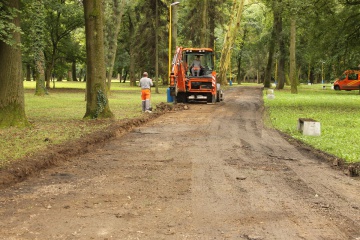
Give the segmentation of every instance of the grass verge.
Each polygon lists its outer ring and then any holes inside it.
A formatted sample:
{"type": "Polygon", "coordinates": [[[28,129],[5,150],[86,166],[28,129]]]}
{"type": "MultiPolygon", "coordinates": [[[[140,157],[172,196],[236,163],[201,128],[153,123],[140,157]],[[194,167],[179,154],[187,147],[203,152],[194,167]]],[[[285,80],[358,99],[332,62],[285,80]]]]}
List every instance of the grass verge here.
{"type": "Polygon", "coordinates": [[[359,91],[333,91],[330,84],[325,85],[325,90],[322,85],[300,85],[298,88],[298,94],[291,94],[289,86],[282,90],[274,90],[275,99],[268,99],[265,91],[264,99],[265,105],[270,117],[269,122],[273,127],[320,150],[327,152],[345,160],[349,163],[360,162],[360,148],[358,147],[360,140],[360,111],[358,111],[360,107],[360,98],[359,91]],[[320,122],[321,126],[321,136],[305,136],[297,130],[297,123],[299,118],[311,118],[320,122]]]}
{"type": "MultiPolygon", "coordinates": [[[[25,109],[28,120],[31,122],[32,128],[20,129],[16,128],[0,129],[0,144],[1,148],[0,155],[0,167],[4,166],[13,160],[25,157],[44,150],[50,144],[60,144],[72,139],[78,139],[85,135],[95,131],[106,129],[114,120],[82,120],[86,110],[85,93],[85,82],[65,82],[56,82],[56,89],[49,89],[49,95],[42,97],[34,96],[35,82],[24,82],[25,94],[25,109]]],[[[114,113],[116,120],[139,117],[142,113],[141,110],[140,87],[130,87],[128,83],[113,82],[111,94],[108,97],[111,111],[114,113]]],[[[162,102],[166,102],[166,87],[159,87],[159,94],[152,93],[152,107],[162,102]]]]}

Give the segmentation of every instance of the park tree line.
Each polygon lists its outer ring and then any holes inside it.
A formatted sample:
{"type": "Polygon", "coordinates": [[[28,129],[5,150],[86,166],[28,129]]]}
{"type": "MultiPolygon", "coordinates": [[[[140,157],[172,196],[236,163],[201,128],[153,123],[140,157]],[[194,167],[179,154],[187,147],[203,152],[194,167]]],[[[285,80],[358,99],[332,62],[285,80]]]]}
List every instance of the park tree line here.
{"type": "Polygon", "coordinates": [[[48,89],[56,86],[56,81],[86,81],[87,86],[86,95],[87,104],[85,118],[103,118],[114,117],[108,106],[107,95],[111,89],[111,79],[120,77],[119,81],[134,86],[142,71],[147,71],[156,80],[156,85],[167,84],[169,52],[169,29],[172,29],[172,46],[199,47],[209,47],[214,49],[219,82],[226,85],[229,80],[238,82],[247,81],[255,81],[269,88],[274,81],[278,89],[282,89],[286,85],[290,85],[292,93],[297,93],[297,85],[301,82],[318,83],[324,81],[330,81],[340,74],[343,69],[359,66],[360,1],[356,0],[207,0],[181,0],[176,4],[168,0],[0,0],[0,127],[28,125],[24,108],[24,93],[22,81],[36,80],[36,89],[34,94],[41,96],[48,94],[48,89]],[[171,7],[172,26],[169,25],[171,7]]]}

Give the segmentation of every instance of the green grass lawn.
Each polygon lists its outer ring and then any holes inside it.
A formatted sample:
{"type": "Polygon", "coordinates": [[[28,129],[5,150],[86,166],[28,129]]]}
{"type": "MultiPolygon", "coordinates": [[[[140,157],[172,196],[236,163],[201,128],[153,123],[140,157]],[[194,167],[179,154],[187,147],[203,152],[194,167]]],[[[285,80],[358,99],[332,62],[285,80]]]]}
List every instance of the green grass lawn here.
{"type": "Polygon", "coordinates": [[[344,159],[348,162],[360,162],[360,150],[359,146],[360,138],[360,98],[359,91],[333,91],[330,84],[326,84],[324,90],[321,83],[316,85],[300,85],[298,88],[298,94],[291,94],[289,86],[282,90],[274,90],[275,99],[268,99],[266,95],[266,90],[264,90],[264,97],[265,105],[270,117],[270,123],[273,127],[317,148],[337,156],[344,159]],[[298,118],[311,118],[320,122],[321,128],[321,136],[305,136],[297,130],[298,118]]]}
{"type": "MultiPolygon", "coordinates": [[[[82,120],[86,110],[85,91],[85,82],[56,82],[56,89],[49,89],[49,94],[43,97],[35,96],[35,82],[24,82],[25,94],[25,109],[28,120],[31,122],[32,127],[27,129],[10,128],[6,129],[0,129],[0,144],[1,148],[0,155],[0,167],[5,165],[15,159],[31,155],[46,148],[50,144],[59,144],[71,139],[81,138],[83,136],[94,131],[104,129],[113,122],[110,120],[82,120]]],[[[111,93],[108,97],[110,108],[114,114],[116,119],[133,118],[142,115],[141,108],[140,88],[136,86],[131,88],[128,83],[112,82],[111,93]]],[[[156,106],[159,102],[166,102],[166,86],[161,86],[157,95],[153,89],[152,100],[152,106],[156,106]]]]}

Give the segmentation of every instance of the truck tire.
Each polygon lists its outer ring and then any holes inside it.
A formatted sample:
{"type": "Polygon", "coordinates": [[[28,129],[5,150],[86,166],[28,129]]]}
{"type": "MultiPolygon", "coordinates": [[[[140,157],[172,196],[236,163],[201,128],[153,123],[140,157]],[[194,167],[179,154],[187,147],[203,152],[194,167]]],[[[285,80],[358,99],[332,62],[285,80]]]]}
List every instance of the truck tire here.
{"type": "Polygon", "coordinates": [[[216,101],[216,95],[212,95],[210,92],[207,96],[207,103],[215,103],[216,101]]]}
{"type": "Polygon", "coordinates": [[[187,97],[186,93],[178,93],[178,95],[176,97],[177,102],[180,103],[187,103],[187,97]]]}

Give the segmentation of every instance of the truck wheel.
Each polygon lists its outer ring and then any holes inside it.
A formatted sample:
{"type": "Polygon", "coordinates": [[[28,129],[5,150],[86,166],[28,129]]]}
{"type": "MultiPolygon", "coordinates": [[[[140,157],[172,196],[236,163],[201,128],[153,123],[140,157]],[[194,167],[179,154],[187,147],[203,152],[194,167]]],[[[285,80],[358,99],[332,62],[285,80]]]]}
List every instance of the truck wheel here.
{"type": "Polygon", "coordinates": [[[334,85],[334,90],[339,91],[340,89],[340,88],[337,84],[335,87],[334,85]]]}
{"type": "Polygon", "coordinates": [[[183,96],[183,102],[184,104],[188,102],[187,96],[188,97],[186,93],[184,93],[183,96]]]}
{"type": "Polygon", "coordinates": [[[209,94],[207,94],[207,103],[211,103],[212,101],[212,96],[209,92],[209,94]]]}
{"type": "Polygon", "coordinates": [[[207,103],[215,103],[216,101],[216,95],[212,95],[211,93],[207,95],[207,103]]]}
{"type": "Polygon", "coordinates": [[[178,93],[178,95],[176,97],[178,103],[187,103],[187,95],[184,93],[178,93]]]}

